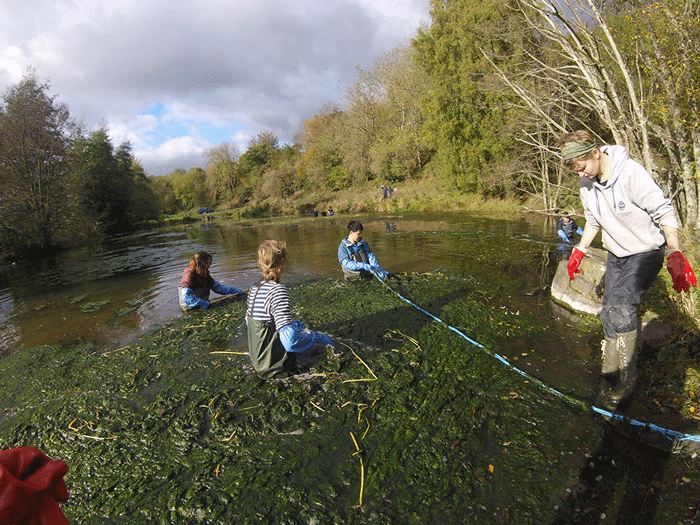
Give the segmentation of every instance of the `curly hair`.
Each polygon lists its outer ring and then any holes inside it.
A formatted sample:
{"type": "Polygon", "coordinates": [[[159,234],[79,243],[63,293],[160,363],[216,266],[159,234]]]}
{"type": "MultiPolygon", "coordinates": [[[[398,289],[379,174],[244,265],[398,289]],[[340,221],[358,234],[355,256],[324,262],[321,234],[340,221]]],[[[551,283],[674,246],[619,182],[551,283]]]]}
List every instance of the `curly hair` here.
{"type": "Polygon", "coordinates": [[[213,258],[208,252],[204,251],[198,251],[190,260],[190,268],[195,272],[200,275],[205,276],[207,273],[212,262],[213,258]]]}
{"type": "Polygon", "coordinates": [[[264,279],[268,281],[279,281],[281,273],[281,268],[287,256],[286,244],[284,242],[275,240],[266,240],[260,246],[258,250],[258,264],[262,271],[264,279]]]}

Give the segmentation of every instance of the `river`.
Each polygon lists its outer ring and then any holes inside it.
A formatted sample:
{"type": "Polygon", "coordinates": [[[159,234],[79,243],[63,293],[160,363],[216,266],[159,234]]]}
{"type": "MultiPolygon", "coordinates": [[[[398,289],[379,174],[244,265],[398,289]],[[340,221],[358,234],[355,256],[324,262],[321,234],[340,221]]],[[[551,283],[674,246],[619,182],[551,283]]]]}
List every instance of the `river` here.
{"type": "Polygon", "coordinates": [[[560,311],[549,301],[548,288],[558,261],[555,221],[537,215],[499,218],[462,214],[424,214],[306,217],[233,222],[219,218],[112,238],[101,244],[68,251],[46,260],[16,263],[0,271],[0,356],[40,345],[91,341],[104,350],[116,349],[149,330],[181,315],[177,299],[177,286],[192,254],[201,249],[210,252],[214,258],[210,272],[221,284],[246,289],[261,278],[255,253],[262,239],[285,240],[290,254],[283,281],[289,286],[316,279],[343,277],[337,258],[337,247],[347,232],[346,226],[349,219],[358,218],[364,223],[364,235],[383,268],[391,272],[429,272],[441,269],[499,283],[506,292],[494,299],[515,313],[524,309],[552,319],[552,339],[544,346],[550,350],[538,363],[527,363],[529,341],[513,341],[502,350],[507,356],[525,360],[523,366],[546,379],[556,378],[559,387],[569,390],[589,387],[578,383],[592,374],[591,349],[586,336],[568,329],[560,311]]]}
{"type": "MultiPolygon", "coordinates": [[[[69,251],[49,259],[14,264],[0,271],[0,355],[7,355],[40,345],[92,341],[98,350],[113,350],[180,315],[176,288],[192,254],[201,249],[213,254],[212,276],[223,284],[245,289],[261,279],[255,255],[260,242],[270,238],[286,241],[289,255],[282,281],[290,287],[313,280],[342,277],[336,252],[350,218],[358,218],[364,223],[364,235],[385,270],[392,272],[455,272],[485,286],[483,300],[514,315],[534,314],[552,327],[544,339],[530,340],[527,336],[501,341],[498,350],[510,363],[553,388],[581,399],[590,399],[597,379],[600,333],[575,330],[569,315],[550,302],[549,287],[560,258],[554,220],[532,215],[500,218],[463,214],[405,214],[393,215],[277,218],[233,223],[219,218],[113,238],[99,245],[69,251]]],[[[625,500],[652,494],[644,488],[664,477],[685,480],[691,465],[668,461],[669,455],[637,450],[636,444],[619,446],[617,433],[609,440],[605,435],[598,450],[569,452],[574,467],[581,461],[581,477],[570,489],[593,491],[591,497],[608,505],[613,499],[614,486],[604,497],[596,494],[600,473],[591,469],[593,458],[601,464],[615,466],[614,472],[637,480],[622,491],[625,500]]],[[[574,418],[568,423],[585,432],[597,431],[589,416],[574,418]]],[[[568,517],[578,514],[574,497],[571,509],[563,508],[560,523],[569,523],[568,517]]],[[[669,489],[665,495],[675,500],[683,498],[681,489],[669,489]]],[[[636,511],[623,505],[620,516],[632,517],[636,511]]],[[[648,515],[655,513],[655,502],[648,515]]]]}
{"type": "MultiPolygon", "coordinates": [[[[43,344],[91,340],[101,346],[112,348],[180,314],[176,292],[182,272],[194,252],[208,250],[214,257],[211,273],[216,280],[226,285],[247,288],[259,279],[255,251],[262,240],[270,238],[285,240],[290,254],[284,279],[289,286],[308,279],[342,276],[336,255],[339,242],[346,234],[346,225],[350,217],[334,216],[313,218],[259,220],[241,223],[217,219],[112,238],[101,244],[68,251],[44,260],[17,263],[0,270],[0,347],[3,354],[43,344]]],[[[458,214],[440,215],[421,214],[378,217],[359,217],[365,227],[364,235],[384,268],[392,272],[426,272],[441,268],[456,272],[482,274],[490,266],[504,261],[488,261],[489,246],[511,245],[523,262],[520,278],[523,289],[545,285],[550,276],[541,266],[550,264],[540,256],[553,251],[557,240],[554,225],[541,218],[503,220],[458,214]],[[485,247],[484,254],[475,253],[475,246],[485,247]]]]}

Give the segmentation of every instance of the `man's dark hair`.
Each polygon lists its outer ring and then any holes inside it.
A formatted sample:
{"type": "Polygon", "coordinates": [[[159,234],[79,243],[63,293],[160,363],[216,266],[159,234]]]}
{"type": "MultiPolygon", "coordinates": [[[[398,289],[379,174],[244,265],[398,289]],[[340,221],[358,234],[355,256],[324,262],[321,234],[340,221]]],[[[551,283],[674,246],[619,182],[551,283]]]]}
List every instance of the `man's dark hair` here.
{"type": "Polygon", "coordinates": [[[361,222],[357,220],[353,220],[348,223],[348,224],[347,228],[349,233],[363,230],[363,226],[361,222]]]}

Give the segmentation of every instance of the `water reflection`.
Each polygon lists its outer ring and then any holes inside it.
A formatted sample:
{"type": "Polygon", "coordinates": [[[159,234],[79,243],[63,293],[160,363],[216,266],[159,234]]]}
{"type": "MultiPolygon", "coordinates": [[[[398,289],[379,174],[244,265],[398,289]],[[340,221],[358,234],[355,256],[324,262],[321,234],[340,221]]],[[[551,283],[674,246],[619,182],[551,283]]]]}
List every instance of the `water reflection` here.
{"type": "MultiPolygon", "coordinates": [[[[0,271],[0,351],[5,354],[38,345],[61,342],[92,341],[105,348],[115,348],[147,330],[163,324],[180,313],[176,293],[179,280],[193,253],[199,250],[209,251],[214,257],[211,273],[220,283],[245,289],[260,278],[255,254],[261,241],[270,238],[285,240],[291,256],[285,270],[285,283],[291,286],[310,279],[342,276],[337,257],[337,246],[347,233],[346,226],[351,217],[335,215],[331,217],[267,220],[238,223],[213,220],[114,238],[102,244],[70,251],[49,259],[12,265],[0,271]]],[[[493,279],[503,272],[525,289],[546,286],[551,276],[541,268],[533,272],[533,265],[543,266],[541,252],[551,252],[556,238],[553,226],[542,226],[542,219],[497,220],[463,215],[418,214],[386,217],[358,217],[365,225],[364,234],[383,267],[393,272],[427,272],[440,268],[450,271],[471,274],[480,279],[493,279]]]]}

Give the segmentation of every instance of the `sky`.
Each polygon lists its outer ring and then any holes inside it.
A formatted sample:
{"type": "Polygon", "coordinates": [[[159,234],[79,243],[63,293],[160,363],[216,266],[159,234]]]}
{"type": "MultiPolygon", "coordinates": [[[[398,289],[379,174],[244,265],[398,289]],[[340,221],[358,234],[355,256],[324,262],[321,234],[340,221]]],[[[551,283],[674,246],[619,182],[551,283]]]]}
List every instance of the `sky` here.
{"type": "Polygon", "coordinates": [[[178,168],[205,167],[205,151],[224,143],[236,144],[239,154],[245,153],[250,140],[263,132],[271,132],[283,143],[291,143],[303,124],[328,105],[343,107],[346,91],[357,79],[357,68],[371,69],[375,59],[401,45],[408,44],[420,26],[429,24],[430,0],[0,0],[0,96],[32,70],[40,83],[49,83],[49,95],[66,104],[72,117],[90,131],[105,125],[114,147],[126,141],[149,175],[164,175],[178,168]]]}

